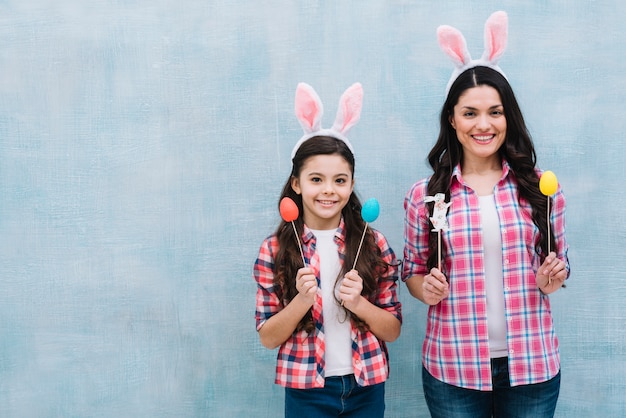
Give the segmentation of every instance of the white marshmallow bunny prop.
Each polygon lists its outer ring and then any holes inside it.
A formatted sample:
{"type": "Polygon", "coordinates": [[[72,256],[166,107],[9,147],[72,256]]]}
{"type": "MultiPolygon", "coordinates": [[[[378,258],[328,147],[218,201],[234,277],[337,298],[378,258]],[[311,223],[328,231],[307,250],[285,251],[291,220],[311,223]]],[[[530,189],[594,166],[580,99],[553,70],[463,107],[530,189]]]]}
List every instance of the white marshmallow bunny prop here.
{"type": "Polygon", "coordinates": [[[460,31],[453,27],[446,25],[439,26],[437,30],[438,42],[441,48],[453,61],[455,68],[447,85],[446,90],[446,97],[448,94],[451,86],[461,73],[468,69],[480,66],[485,66],[493,69],[499,72],[506,78],[506,76],[497,63],[500,58],[506,49],[508,30],[508,15],[503,11],[496,11],[487,20],[485,24],[484,34],[485,42],[485,49],[481,58],[472,60],[466,44],[466,40],[460,31]]]}
{"type": "Polygon", "coordinates": [[[304,136],[297,142],[292,151],[291,158],[293,159],[297,151],[303,142],[315,136],[328,136],[336,138],[344,142],[354,155],[354,150],[350,142],[345,135],[359,120],[362,108],[363,90],[360,83],[355,83],[346,90],[342,95],[340,99],[336,117],[331,129],[321,129],[321,121],[323,113],[323,105],[318,95],[312,87],[305,83],[299,83],[296,90],[295,103],[295,113],[304,131],[304,136]]]}

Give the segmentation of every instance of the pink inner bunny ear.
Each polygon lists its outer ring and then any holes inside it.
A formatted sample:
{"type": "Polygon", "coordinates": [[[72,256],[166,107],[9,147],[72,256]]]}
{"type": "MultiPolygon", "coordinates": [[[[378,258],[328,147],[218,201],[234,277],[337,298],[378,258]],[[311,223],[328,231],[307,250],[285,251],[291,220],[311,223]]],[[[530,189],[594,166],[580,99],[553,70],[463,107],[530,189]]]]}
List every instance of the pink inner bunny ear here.
{"type": "Polygon", "coordinates": [[[318,95],[312,87],[305,83],[299,83],[296,90],[295,103],[295,113],[304,131],[308,133],[320,130],[321,126],[321,120],[323,113],[323,105],[318,95]]]}
{"type": "Polygon", "coordinates": [[[456,67],[461,67],[465,64],[471,61],[471,57],[467,48],[465,38],[459,30],[453,27],[446,25],[438,26],[437,33],[438,42],[441,48],[453,61],[456,67]]]}
{"type": "Polygon", "coordinates": [[[506,49],[508,32],[508,15],[503,11],[499,11],[493,13],[488,19],[485,24],[485,50],[483,58],[493,64],[495,65],[506,49]]]}
{"type": "Polygon", "coordinates": [[[363,92],[362,85],[359,83],[354,83],[341,96],[335,121],[333,125],[333,129],[343,134],[345,134],[359,121],[362,108],[363,92]]]}

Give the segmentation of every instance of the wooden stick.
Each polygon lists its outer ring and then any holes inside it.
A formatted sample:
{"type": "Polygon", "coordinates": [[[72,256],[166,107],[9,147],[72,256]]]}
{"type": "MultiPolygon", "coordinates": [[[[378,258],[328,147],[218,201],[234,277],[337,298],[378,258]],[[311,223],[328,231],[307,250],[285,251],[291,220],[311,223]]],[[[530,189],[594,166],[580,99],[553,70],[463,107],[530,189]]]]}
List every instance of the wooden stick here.
{"type": "Polygon", "coordinates": [[[364,239],[367,230],[368,224],[367,222],[365,225],[365,227],[362,236],[355,258],[353,266],[353,270],[355,269],[360,252],[364,239]]]}
{"type": "MultiPolygon", "coordinates": [[[[550,234],[551,229],[550,214],[550,196],[547,196],[547,220],[548,232],[547,236],[548,246],[548,255],[550,252],[551,241],[550,237],[551,233],[550,234]]],[[[549,273],[548,281],[548,285],[551,285],[551,276],[549,273]]]]}
{"type": "Polygon", "coordinates": [[[438,268],[441,272],[441,230],[438,230],[438,268]]]}
{"type": "Polygon", "coordinates": [[[304,255],[303,256],[302,246],[300,242],[298,234],[294,221],[291,221],[293,228],[298,244],[304,266],[304,267],[308,267],[307,266],[304,255]]]}

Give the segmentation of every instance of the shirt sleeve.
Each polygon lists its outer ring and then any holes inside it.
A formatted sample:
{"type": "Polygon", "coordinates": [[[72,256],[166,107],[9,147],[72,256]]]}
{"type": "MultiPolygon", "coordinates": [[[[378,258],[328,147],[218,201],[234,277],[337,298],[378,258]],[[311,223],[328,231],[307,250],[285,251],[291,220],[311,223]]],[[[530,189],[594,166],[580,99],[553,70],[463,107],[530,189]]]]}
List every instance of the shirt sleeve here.
{"type": "Polygon", "coordinates": [[[397,292],[397,285],[399,272],[398,263],[396,256],[386,239],[379,231],[373,230],[377,244],[381,251],[383,259],[389,266],[386,272],[382,274],[378,281],[378,287],[377,298],[374,304],[391,313],[402,323],[401,304],[398,299],[397,292]]]}
{"type": "Polygon", "coordinates": [[[256,310],[255,314],[256,320],[256,328],[257,332],[267,320],[282,309],[282,303],[276,292],[273,281],[274,277],[273,268],[274,270],[274,254],[276,249],[275,238],[271,237],[265,240],[260,248],[259,253],[254,265],[253,275],[257,284],[256,301],[256,310]]]}
{"type": "Polygon", "coordinates": [[[406,195],[404,203],[405,212],[404,231],[404,247],[402,277],[403,282],[415,275],[423,275],[428,272],[427,263],[429,248],[428,244],[429,240],[429,231],[430,227],[426,205],[424,205],[424,199],[426,195],[427,180],[422,180],[414,185],[406,195]]]}

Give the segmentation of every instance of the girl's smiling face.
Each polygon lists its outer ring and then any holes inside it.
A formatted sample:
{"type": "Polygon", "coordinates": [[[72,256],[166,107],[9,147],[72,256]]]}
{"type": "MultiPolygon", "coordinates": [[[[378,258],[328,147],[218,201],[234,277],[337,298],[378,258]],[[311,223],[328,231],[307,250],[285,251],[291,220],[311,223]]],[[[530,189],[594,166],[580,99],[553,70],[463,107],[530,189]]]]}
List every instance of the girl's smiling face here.
{"type": "Polygon", "coordinates": [[[348,202],[354,187],[353,174],[349,163],[341,156],[337,154],[317,155],[308,158],[304,163],[298,177],[292,177],[291,186],[296,193],[302,196],[303,212],[303,220],[309,228],[319,230],[328,230],[337,228],[340,222],[343,208],[348,202]]]}
{"type": "Polygon", "coordinates": [[[456,131],[456,135],[464,150],[464,160],[477,161],[497,157],[497,152],[506,139],[507,124],[501,99],[497,90],[490,86],[482,85],[467,89],[460,97],[454,108],[454,113],[450,118],[450,122],[456,131]]]}

